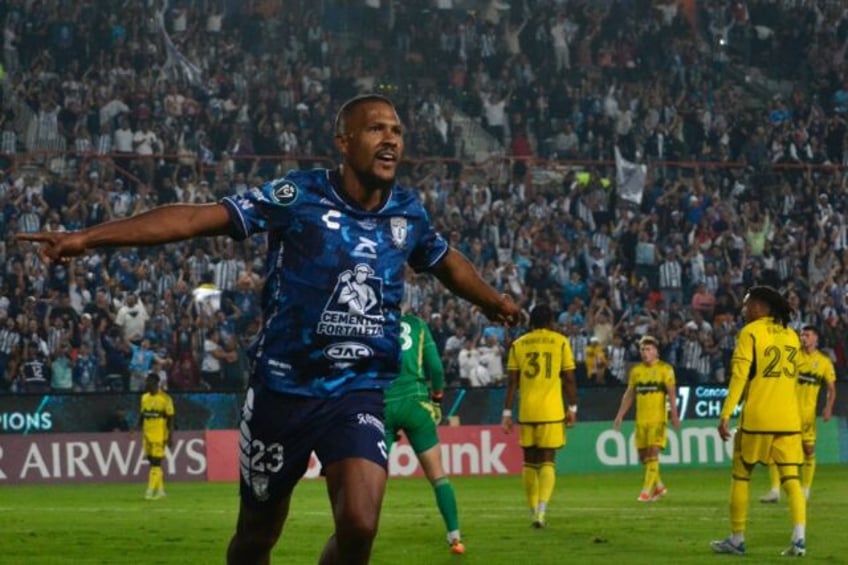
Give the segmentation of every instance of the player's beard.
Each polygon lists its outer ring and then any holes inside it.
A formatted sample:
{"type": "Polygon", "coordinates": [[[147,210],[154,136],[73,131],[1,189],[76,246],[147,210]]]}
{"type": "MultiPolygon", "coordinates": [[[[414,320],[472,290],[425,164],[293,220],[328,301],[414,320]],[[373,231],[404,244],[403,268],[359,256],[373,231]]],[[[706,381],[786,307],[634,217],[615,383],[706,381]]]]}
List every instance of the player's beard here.
{"type": "Polygon", "coordinates": [[[396,172],[388,179],[385,178],[378,175],[371,170],[360,170],[354,169],[354,173],[359,181],[360,185],[366,189],[384,191],[391,189],[394,185],[396,181],[396,172]]]}

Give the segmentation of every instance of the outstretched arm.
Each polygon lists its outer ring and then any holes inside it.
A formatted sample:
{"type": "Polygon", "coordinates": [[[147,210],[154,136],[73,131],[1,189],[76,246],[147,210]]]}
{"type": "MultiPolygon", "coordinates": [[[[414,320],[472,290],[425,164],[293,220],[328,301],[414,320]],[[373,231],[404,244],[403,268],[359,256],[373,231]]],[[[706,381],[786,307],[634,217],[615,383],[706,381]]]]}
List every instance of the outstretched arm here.
{"type": "Polygon", "coordinates": [[[41,243],[40,255],[49,262],[80,255],[93,248],[109,246],[153,246],[200,236],[228,235],[231,224],[229,214],[223,204],[194,205],[178,204],[159,207],[126,219],[112,221],[74,232],[27,233],[18,234],[17,239],[41,243]]]}
{"type": "Polygon", "coordinates": [[[440,281],[453,293],[479,306],[487,317],[493,321],[514,324],[519,321],[519,309],[510,297],[501,294],[482,279],[474,267],[465,256],[454,248],[450,248],[442,260],[434,266],[433,272],[440,281]]]}

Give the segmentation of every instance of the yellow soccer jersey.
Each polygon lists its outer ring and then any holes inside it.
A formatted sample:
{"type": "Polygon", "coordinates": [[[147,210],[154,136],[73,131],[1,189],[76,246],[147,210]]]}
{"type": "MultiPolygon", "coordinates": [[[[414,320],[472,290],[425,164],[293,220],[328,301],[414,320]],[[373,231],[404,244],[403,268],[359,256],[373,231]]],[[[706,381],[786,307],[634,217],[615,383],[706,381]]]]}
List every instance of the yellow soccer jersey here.
{"type": "Polygon", "coordinates": [[[798,355],[798,395],[801,414],[804,419],[814,419],[816,415],[817,402],[821,386],[825,384],[835,382],[836,378],[834,366],[829,357],[817,349],[808,354],[801,350],[798,355]]]}
{"type": "Polygon", "coordinates": [[[536,329],[522,336],[513,342],[508,355],[507,370],[519,372],[518,388],[519,392],[519,423],[539,423],[564,421],[565,417],[563,394],[562,372],[575,370],[575,363],[568,339],[560,333],[546,329],[536,329]]]}
{"type": "Polygon", "coordinates": [[[653,424],[664,423],[668,420],[666,402],[668,390],[675,387],[676,382],[673,368],[670,364],[658,359],[653,365],[649,366],[641,362],[631,368],[629,378],[628,387],[632,389],[635,397],[636,411],[636,424],[653,424]]]}
{"type": "Polygon", "coordinates": [[[797,392],[799,355],[801,351],[800,341],[796,332],[790,328],[785,328],[768,316],[749,323],[740,330],[731,361],[731,379],[720,418],[729,419],[740,400],[744,401],[739,422],[740,429],[747,432],[776,433],[801,433],[801,422],[797,392]]]}
{"type": "Polygon", "coordinates": [[[143,433],[146,440],[153,443],[164,443],[167,439],[168,432],[167,419],[174,416],[174,406],[171,397],[165,393],[160,391],[154,394],[144,393],[141,398],[140,411],[140,415],[143,420],[143,433]]]}

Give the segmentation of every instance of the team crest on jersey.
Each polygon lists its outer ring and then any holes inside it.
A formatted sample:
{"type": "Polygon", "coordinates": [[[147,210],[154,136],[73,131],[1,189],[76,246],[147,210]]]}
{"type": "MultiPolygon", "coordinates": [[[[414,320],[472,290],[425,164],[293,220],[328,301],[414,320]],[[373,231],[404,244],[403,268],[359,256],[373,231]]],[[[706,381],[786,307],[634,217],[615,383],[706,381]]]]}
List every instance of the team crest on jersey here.
{"type": "Polygon", "coordinates": [[[286,180],[281,180],[274,183],[271,188],[271,197],[274,202],[280,205],[285,206],[292,204],[297,198],[298,194],[298,190],[296,185],[290,181],[286,180]]]}
{"type": "Polygon", "coordinates": [[[325,306],[316,330],[318,334],[342,337],[379,337],[383,335],[383,325],[385,320],[382,311],[382,292],[383,282],[381,278],[375,275],[373,268],[365,263],[359,263],[353,269],[343,271],[338,277],[333,293],[325,306]]]}
{"type": "Polygon", "coordinates": [[[267,501],[269,498],[269,476],[262,474],[255,474],[250,477],[252,491],[256,499],[261,502],[267,501]]]}
{"type": "Polygon", "coordinates": [[[407,245],[408,225],[406,218],[400,217],[394,217],[390,219],[390,226],[393,245],[397,248],[402,249],[407,245]]]}

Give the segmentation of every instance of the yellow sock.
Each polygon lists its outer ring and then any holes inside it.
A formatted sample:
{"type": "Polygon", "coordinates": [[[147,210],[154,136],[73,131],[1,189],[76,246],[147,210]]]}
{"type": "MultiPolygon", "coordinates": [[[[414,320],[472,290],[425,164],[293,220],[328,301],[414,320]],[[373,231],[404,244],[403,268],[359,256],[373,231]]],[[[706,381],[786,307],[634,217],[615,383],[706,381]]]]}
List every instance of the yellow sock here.
{"type": "Polygon", "coordinates": [[[153,466],[150,470],[149,474],[148,489],[155,490],[161,488],[163,479],[163,475],[161,467],[157,466],[153,466]]]}
{"type": "Polygon", "coordinates": [[[801,486],[806,489],[810,489],[816,469],[816,458],[814,453],[810,455],[805,455],[805,460],[801,472],[801,486]]]}
{"type": "Polygon", "coordinates": [[[546,462],[541,464],[539,471],[539,503],[546,506],[552,495],[555,486],[556,478],[555,467],[553,462],[546,462]]]}
{"type": "Polygon", "coordinates": [[[796,476],[792,477],[785,477],[782,484],[783,488],[787,495],[790,515],[793,526],[805,526],[806,522],[806,499],[801,488],[800,482],[796,476]]]}
{"type": "Polygon", "coordinates": [[[746,527],[749,500],[750,480],[738,479],[734,477],[731,482],[730,512],[731,516],[731,532],[734,534],[744,534],[746,527]]]}
{"type": "Polygon", "coordinates": [[[539,468],[538,464],[524,463],[522,473],[525,492],[530,509],[535,512],[539,501],[539,468]]]}
{"type": "Polygon", "coordinates": [[[643,485],[642,490],[651,493],[657,482],[657,478],[659,469],[658,459],[652,458],[645,461],[644,465],[645,469],[643,485]]]}
{"type": "Polygon", "coordinates": [[[780,475],[778,467],[775,463],[770,463],[768,467],[771,489],[775,491],[779,491],[780,487],[780,475]]]}

